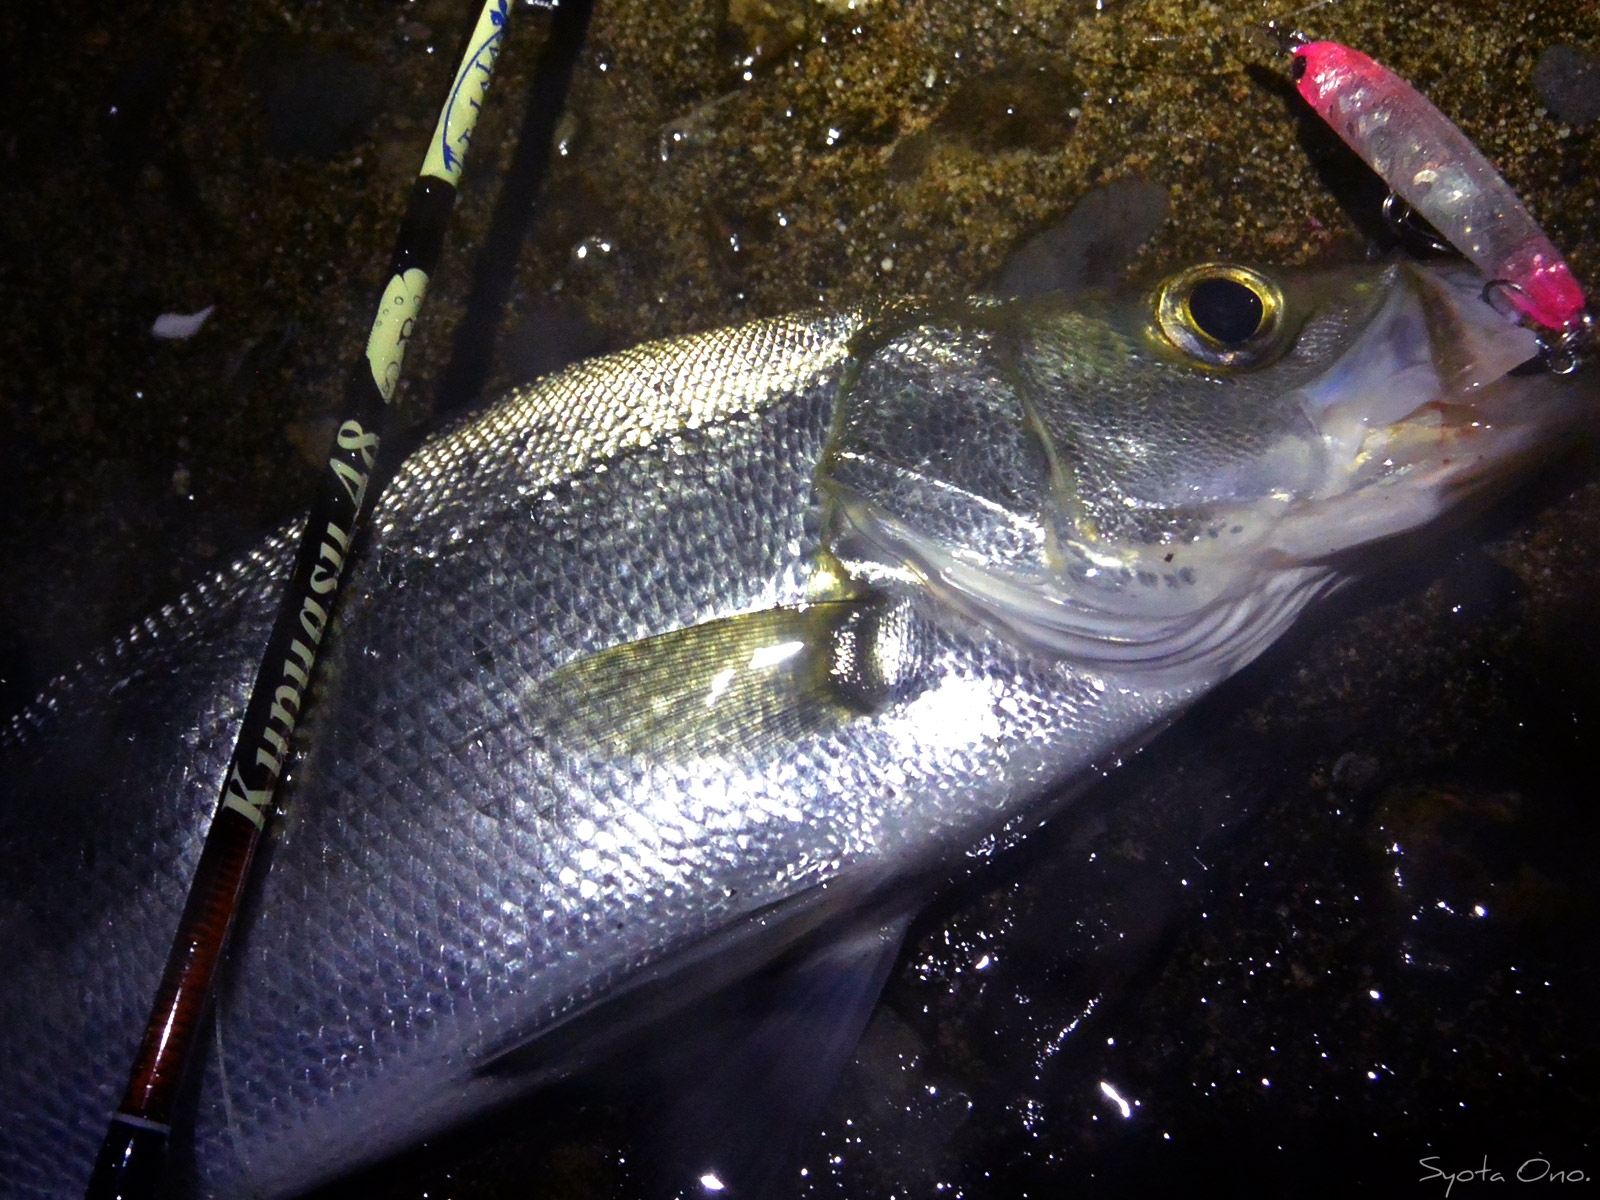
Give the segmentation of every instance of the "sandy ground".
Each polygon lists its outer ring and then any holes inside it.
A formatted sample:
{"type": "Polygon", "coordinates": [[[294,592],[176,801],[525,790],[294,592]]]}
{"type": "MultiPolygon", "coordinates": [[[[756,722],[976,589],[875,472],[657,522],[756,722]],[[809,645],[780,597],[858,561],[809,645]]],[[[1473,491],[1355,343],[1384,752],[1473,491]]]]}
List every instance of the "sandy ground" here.
{"type": "MultiPolygon", "coordinates": [[[[1600,490],[1592,454],[1581,448],[1527,491],[1316,618],[1107,785],[1075,819],[954,892],[924,921],[803,1163],[808,1195],[1058,1196],[1074,1185],[1124,1195],[1215,1178],[1270,1194],[1342,1194],[1359,1185],[1444,1191],[1429,1170],[1564,1171],[1600,1176],[1595,883],[1600,490]],[[1101,1083],[1138,1104],[1126,1120],[1101,1083]]],[[[1292,264],[1361,259],[1376,224],[1330,142],[1291,105],[1263,21],[1363,47],[1424,89],[1496,160],[1585,280],[1600,280],[1600,123],[1566,126],[1534,94],[1535,61],[1558,42],[1600,57],[1600,11],[1591,3],[1352,1],[1287,10],[1252,0],[968,3],[600,2],[579,58],[548,175],[528,187],[523,129],[548,12],[521,5],[400,399],[411,428],[579,355],[764,314],[885,295],[958,293],[991,279],[1009,252],[1104,182],[1138,176],[1169,188],[1173,215],[1139,256],[1144,270],[1215,257],[1292,264]]],[[[346,368],[361,345],[405,195],[470,15],[457,1],[287,5],[127,4],[7,12],[0,147],[0,707],[7,707],[304,504],[346,368]],[[190,341],[153,340],[153,320],[213,305],[215,315],[190,341]]],[[[362,1184],[373,1195],[624,1197],[649,1192],[650,1104],[610,1082],[573,1086],[362,1184]]]]}

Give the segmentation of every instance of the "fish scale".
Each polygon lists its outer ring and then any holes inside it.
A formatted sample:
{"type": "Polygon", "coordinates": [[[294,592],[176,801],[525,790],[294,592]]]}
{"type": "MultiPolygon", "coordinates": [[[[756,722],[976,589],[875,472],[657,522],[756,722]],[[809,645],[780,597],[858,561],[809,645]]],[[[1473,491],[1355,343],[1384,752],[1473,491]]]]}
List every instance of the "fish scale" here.
{"type": "MultiPolygon", "coordinates": [[[[1470,445],[1430,414],[1426,305],[1477,304],[1474,288],[1421,270],[1394,268],[1313,275],[1290,288],[1284,340],[1250,372],[1103,351],[1148,337],[1150,294],[972,310],[986,337],[951,316],[798,315],[647,346],[581,365],[521,392],[419,449],[384,494],[326,646],[328,673],[310,709],[262,880],[241,920],[198,1097],[191,1157],[199,1194],[290,1196],[508,1100],[584,1060],[559,1048],[567,1022],[601,1046],[656,1010],[625,1011],[632,994],[680,1005],[823,928],[910,907],[983,838],[1015,837],[1262,649],[1335,574],[1323,555],[1425,523],[1461,487],[1526,454],[1573,412],[1573,386],[1504,375],[1532,352],[1527,334],[1490,316],[1449,326],[1492,385],[1466,398],[1486,419],[1470,445]],[[1342,370],[1347,359],[1398,364],[1419,416],[1370,429],[1350,461],[1308,479],[1301,448],[1321,424],[1347,432],[1371,406],[1398,407],[1379,368],[1342,370]],[[1070,523],[1073,420],[1089,412],[1104,426],[1120,397],[1125,437],[1073,445],[1098,504],[1140,507],[1137,534],[1070,523]],[[992,507],[1051,531],[1076,558],[1020,556],[992,535],[992,507]],[[1097,367],[1080,391],[1038,356],[1065,353],[1085,320],[1097,367]],[[1207,432],[1183,488],[1182,426],[1147,418],[1155,394],[1207,432]],[[943,421],[957,402],[994,418],[994,437],[950,438],[943,421]],[[1178,555],[1202,583],[1165,586],[1143,565],[1178,555]],[[1162,463],[1156,494],[1127,462],[1162,463]],[[1237,381],[1234,407],[1205,402],[1237,381]],[[1252,485],[1218,497],[1216,479],[1252,485]],[[1213,544],[1194,528],[1234,530],[1213,544]]],[[[5,865],[33,862],[0,933],[13,973],[2,983],[0,1175],[24,1195],[71,1195],[81,1188],[175,916],[285,560],[281,535],[40,699],[6,735],[5,865]],[[85,888],[65,868],[87,840],[104,866],[85,888]],[[61,762],[85,763],[70,795],[56,795],[61,762]],[[95,759],[96,739],[128,728],[135,739],[95,759]]]]}

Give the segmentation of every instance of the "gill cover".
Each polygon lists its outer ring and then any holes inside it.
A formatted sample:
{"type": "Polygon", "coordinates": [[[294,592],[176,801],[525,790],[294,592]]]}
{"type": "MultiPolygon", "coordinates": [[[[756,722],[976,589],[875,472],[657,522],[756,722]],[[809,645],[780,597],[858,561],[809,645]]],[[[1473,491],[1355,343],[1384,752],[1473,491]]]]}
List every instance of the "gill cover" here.
{"type": "Polygon", "coordinates": [[[1326,556],[1425,521],[1440,509],[1446,470],[1425,470],[1428,454],[1441,454],[1437,418],[1425,406],[1462,402],[1536,352],[1530,335],[1498,317],[1460,283],[1408,265],[1296,274],[1228,264],[1206,264],[1178,273],[1147,292],[954,305],[892,312],[862,333],[819,482],[829,502],[829,546],[858,577],[887,586],[924,585],[940,600],[1012,639],[1095,670],[1137,672],[1176,684],[1221,677],[1258,654],[1314,595],[1335,581],[1326,556]],[[1388,469],[1373,455],[1399,431],[1411,430],[1409,457],[1388,469]]]}

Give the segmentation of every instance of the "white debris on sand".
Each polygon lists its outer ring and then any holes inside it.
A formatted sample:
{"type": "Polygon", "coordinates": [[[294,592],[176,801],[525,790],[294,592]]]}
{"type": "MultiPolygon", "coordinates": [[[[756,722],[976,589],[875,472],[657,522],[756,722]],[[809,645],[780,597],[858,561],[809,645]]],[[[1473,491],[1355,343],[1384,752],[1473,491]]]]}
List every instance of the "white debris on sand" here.
{"type": "Polygon", "coordinates": [[[212,304],[193,314],[164,313],[157,317],[151,329],[151,333],[155,338],[165,340],[185,340],[195,335],[214,311],[216,306],[212,304]]]}

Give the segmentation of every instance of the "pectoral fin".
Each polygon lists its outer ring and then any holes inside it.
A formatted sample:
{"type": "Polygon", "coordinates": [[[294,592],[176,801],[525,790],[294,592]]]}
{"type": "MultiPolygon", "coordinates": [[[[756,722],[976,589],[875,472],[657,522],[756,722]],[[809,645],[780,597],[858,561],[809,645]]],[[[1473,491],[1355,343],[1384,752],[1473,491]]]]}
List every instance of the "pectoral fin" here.
{"type": "Polygon", "coordinates": [[[743,614],[620,645],[576,661],[542,680],[528,699],[550,742],[572,752],[671,760],[742,754],[790,743],[876,711],[918,686],[924,639],[910,607],[873,596],[743,614]]]}

